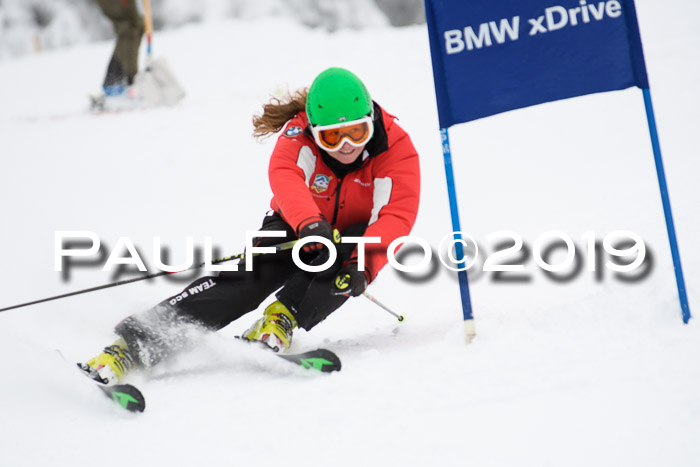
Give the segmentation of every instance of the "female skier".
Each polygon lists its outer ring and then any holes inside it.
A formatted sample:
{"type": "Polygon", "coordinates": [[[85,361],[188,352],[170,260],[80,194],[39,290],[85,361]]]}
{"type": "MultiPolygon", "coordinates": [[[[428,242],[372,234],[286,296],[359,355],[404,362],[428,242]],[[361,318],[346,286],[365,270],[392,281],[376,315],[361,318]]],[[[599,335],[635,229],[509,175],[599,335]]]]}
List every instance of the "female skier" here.
{"type": "MultiPolygon", "coordinates": [[[[308,90],[298,91],[285,100],[274,99],[264,106],[263,114],[253,118],[254,136],[260,137],[281,131],[270,159],[269,180],[273,195],[270,212],[265,218],[260,230],[284,231],[285,237],[259,236],[253,245],[263,247],[313,236],[325,238],[336,247],[337,257],[329,268],[321,272],[306,272],[295,265],[290,249],[244,259],[254,261],[253,271],[247,273],[241,262],[238,272],[226,272],[200,278],[179,294],[144,312],[130,316],[115,327],[119,339],[97,356],[78,366],[90,377],[105,384],[116,384],[131,368],[152,366],[185,343],[185,333],[174,331],[179,324],[193,324],[217,331],[257,307],[278,288],[275,301],[265,308],[262,317],[243,333],[243,338],[264,343],[276,351],[289,349],[295,327],[310,330],[342,305],[348,298],[360,295],[387,262],[387,247],[395,239],[409,234],[415,221],[419,202],[420,180],[418,155],[406,132],[396,124],[395,118],[374,102],[362,81],[350,71],[331,67],[319,74],[308,90]],[[339,243],[335,231],[346,237],[379,237],[379,243],[366,243],[363,269],[357,262],[362,253],[359,243],[339,243]]],[[[330,249],[319,242],[309,242],[300,253],[300,259],[309,266],[329,263],[330,249]]]]}

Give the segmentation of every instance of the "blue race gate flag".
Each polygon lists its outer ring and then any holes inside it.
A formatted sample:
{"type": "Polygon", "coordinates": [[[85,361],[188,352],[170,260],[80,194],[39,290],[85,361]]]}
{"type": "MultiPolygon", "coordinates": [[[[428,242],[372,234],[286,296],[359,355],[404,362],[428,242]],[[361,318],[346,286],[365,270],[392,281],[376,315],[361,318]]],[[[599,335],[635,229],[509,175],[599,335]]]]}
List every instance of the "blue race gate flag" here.
{"type": "Polygon", "coordinates": [[[624,89],[633,86],[649,88],[633,0],[586,1],[582,0],[425,0],[440,124],[442,128],[511,110],[551,101],[598,92],[624,89]]]}
{"type": "MultiPolygon", "coordinates": [[[[457,261],[463,260],[459,217],[448,130],[453,125],[532,105],[588,94],[623,89],[634,86],[642,89],[683,318],[686,324],[691,317],[685,287],[643,54],[634,1],[628,0],[425,0],[425,4],[446,174],[457,261]]],[[[466,270],[460,270],[458,274],[468,341],[475,335],[466,270]]]]}

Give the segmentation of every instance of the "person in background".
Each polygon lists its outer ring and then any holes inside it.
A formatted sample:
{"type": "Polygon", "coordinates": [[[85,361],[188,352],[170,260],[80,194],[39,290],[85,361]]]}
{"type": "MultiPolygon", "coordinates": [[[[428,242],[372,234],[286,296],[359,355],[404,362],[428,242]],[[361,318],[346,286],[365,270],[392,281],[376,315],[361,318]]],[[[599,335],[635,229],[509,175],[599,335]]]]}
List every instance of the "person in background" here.
{"type": "Polygon", "coordinates": [[[134,79],[138,71],[139,48],[144,34],[144,20],[137,5],[137,0],[96,0],[105,15],[112,22],[117,38],[115,48],[107,69],[103,85],[103,91],[106,96],[117,96],[127,92],[130,86],[134,83],[134,79]]]}

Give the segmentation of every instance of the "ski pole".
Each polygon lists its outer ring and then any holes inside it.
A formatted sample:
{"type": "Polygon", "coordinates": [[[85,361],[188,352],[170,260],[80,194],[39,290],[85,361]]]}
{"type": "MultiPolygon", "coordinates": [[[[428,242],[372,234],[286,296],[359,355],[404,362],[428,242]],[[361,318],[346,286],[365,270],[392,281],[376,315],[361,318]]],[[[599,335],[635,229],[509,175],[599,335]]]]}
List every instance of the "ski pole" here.
{"type": "Polygon", "coordinates": [[[405,316],[404,315],[400,315],[394,312],[380,302],[373,296],[367,292],[366,291],[361,294],[364,296],[384,310],[393,316],[396,317],[399,322],[403,322],[405,320],[405,316]]]}
{"type": "MultiPolygon", "coordinates": [[[[55,296],[29,302],[0,309],[0,312],[32,305],[67,297],[86,293],[136,282],[170,274],[174,274],[184,272],[203,267],[206,263],[202,263],[184,270],[175,272],[163,271],[134,278],[115,282],[103,285],[55,296]]],[[[238,259],[244,259],[245,253],[225,257],[214,260],[210,263],[213,265],[238,259]]],[[[296,239],[273,246],[277,252],[290,249],[299,241],[296,239]]]]}
{"type": "Polygon", "coordinates": [[[149,70],[151,66],[152,60],[152,42],[153,24],[150,0],[144,0],[143,4],[144,8],[144,26],[147,42],[146,69],[149,70]]]}

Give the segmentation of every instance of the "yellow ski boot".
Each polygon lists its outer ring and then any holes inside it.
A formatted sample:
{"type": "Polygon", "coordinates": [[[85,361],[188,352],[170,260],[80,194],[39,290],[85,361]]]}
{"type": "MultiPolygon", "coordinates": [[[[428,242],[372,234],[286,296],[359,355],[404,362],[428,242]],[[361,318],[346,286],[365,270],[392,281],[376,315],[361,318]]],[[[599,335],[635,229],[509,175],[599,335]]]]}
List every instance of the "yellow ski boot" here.
{"type": "Polygon", "coordinates": [[[242,337],[250,341],[258,341],[263,343],[270,347],[275,352],[287,350],[291,344],[293,329],[298,325],[292,313],[279,301],[275,301],[266,308],[263,313],[263,317],[256,321],[248,330],[244,332],[242,337]]]}
{"type": "Polygon", "coordinates": [[[123,339],[118,339],[115,343],[105,348],[102,353],[91,359],[86,363],[77,363],[79,368],[85,375],[94,380],[105,385],[110,385],[117,384],[135,364],[127,345],[123,339]]]}

